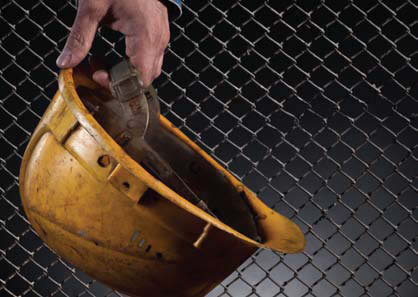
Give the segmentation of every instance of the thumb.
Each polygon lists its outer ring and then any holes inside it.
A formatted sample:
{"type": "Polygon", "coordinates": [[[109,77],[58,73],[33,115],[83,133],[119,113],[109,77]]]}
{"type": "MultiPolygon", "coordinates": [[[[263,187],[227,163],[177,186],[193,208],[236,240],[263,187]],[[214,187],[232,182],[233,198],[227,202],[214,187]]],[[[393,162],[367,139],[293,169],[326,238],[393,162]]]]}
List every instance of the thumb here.
{"type": "Polygon", "coordinates": [[[64,48],[56,62],[57,66],[61,68],[71,68],[76,66],[84,59],[91,47],[98,25],[99,19],[88,12],[89,10],[80,7],[70,33],[68,37],[64,48]]]}

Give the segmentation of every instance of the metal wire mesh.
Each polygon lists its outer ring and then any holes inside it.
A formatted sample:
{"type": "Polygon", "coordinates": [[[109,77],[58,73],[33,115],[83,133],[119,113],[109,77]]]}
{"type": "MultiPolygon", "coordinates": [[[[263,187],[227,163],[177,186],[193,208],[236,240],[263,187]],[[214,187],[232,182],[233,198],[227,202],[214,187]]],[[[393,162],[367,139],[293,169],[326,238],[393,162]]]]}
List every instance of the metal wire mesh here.
{"type": "MultiPolygon", "coordinates": [[[[305,296],[418,296],[417,220],[418,94],[418,10],[416,1],[341,1],[214,1],[186,1],[182,18],[171,25],[172,39],[165,58],[164,71],[156,83],[162,101],[163,113],[189,136],[252,189],[271,207],[295,221],[305,232],[307,247],[303,254],[284,255],[265,250],[258,251],[208,296],[294,297],[305,296]]],[[[31,134],[57,88],[55,62],[75,15],[76,7],[72,2],[53,0],[1,1],[0,8],[0,265],[0,296],[120,296],[60,259],[42,243],[31,228],[22,210],[18,189],[18,172],[22,156],[31,134]]],[[[124,52],[123,40],[119,34],[102,29],[95,41],[92,52],[114,59],[124,52]]]]}

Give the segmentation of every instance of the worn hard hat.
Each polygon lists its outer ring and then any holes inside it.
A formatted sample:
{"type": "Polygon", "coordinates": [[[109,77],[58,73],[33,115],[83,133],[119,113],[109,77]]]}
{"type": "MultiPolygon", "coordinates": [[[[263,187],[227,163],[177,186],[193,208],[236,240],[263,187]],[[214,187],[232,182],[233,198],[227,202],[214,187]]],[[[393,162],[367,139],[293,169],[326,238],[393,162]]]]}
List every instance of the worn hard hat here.
{"type": "Polygon", "coordinates": [[[110,69],[111,92],[92,81],[93,70],[86,66],[61,71],[59,78],[59,89],[32,136],[23,158],[20,175],[20,191],[25,211],[36,232],[57,254],[98,280],[126,294],[147,297],[202,297],[217,285],[259,248],[266,248],[285,253],[301,252],[305,245],[304,235],[296,224],[269,208],[253,193],[159,113],[158,98],[153,88],[143,89],[135,69],[125,60],[110,69]]]}

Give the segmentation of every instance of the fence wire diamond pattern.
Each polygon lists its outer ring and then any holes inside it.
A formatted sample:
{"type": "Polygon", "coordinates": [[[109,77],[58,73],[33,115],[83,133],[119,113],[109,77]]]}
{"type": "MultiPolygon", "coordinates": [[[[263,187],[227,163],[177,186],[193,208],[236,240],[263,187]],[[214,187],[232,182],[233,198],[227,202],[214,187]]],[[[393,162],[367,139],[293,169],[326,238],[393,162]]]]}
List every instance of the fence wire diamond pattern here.
{"type": "MultiPolygon", "coordinates": [[[[415,297],[418,293],[418,194],[418,145],[418,10],[416,1],[381,0],[371,1],[214,1],[186,1],[182,18],[171,24],[171,43],[166,55],[163,74],[156,82],[162,102],[163,114],[253,190],[271,207],[295,221],[305,232],[307,247],[303,254],[285,255],[260,249],[207,297],[228,297],[389,296],[415,297]]],[[[31,228],[22,210],[18,189],[18,172],[23,153],[31,134],[57,88],[55,62],[75,15],[77,3],[61,0],[13,0],[0,3],[0,296],[122,296],[64,262],[43,244],[31,228]]],[[[105,55],[112,61],[124,54],[123,38],[103,27],[98,34],[92,50],[92,54],[105,55]]]]}

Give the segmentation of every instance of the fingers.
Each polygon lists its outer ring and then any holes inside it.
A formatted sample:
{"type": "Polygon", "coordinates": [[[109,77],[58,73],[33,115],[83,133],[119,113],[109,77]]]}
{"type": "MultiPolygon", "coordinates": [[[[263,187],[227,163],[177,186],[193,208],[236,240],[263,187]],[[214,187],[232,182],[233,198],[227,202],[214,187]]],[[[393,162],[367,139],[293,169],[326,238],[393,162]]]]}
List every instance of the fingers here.
{"type": "Polygon", "coordinates": [[[138,72],[140,77],[143,81],[145,87],[147,87],[151,84],[153,80],[161,74],[161,70],[164,53],[169,41],[170,37],[167,9],[162,3],[157,1],[158,2],[148,2],[151,6],[146,14],[129,28],[125,34],[126,48],[126,55],[130,58],[130,62],[134,65],[138,72]]]}
{"type": "Polygon", "coordinates": [[[130,61],[138,71],[140,79],[143,81],[145,87],[149,86],[154,78],[154,71],[156,56],[153,48],[149,46],[138,38],[134,36],[126,36],[126,53],[130,60],[130,61]]]}
{"type": "MultiPolygon", "coordinates": [[[[148,87],[156,77],[158,77],[161,73],[164,55],[163,56],[163,51],[159,46],[157,49],[154,47],[141,46],[134,38],[127,37],[126,40],[127,55],[130,59],[131,64],[132,63],[139,73],[139,75],[143,82],[145,87],[148,87]]],[[[165,49],[165,45],[162,45],[163,49],[165,49]]]]}
{"type": "Polygon", "coordinates": [[[63,50],[57,60],[57,66],[61,68],[72,68],[79,64],[85,57],[90,49],[100,20],[103,16],[102,9],[92,6],[92,1],[88,1],[80,1],[80,5],[78,10],[77,15],[63,50]]]}
{"type": "MultiPolygon", "coordinates": [[[[139,72],[139,76],[143,82],[145,87],[147,87],[151,84],[154,79],[158,77],[161,73],[164,55],[162,54],[156,57],[153,57],[152,50],[148,53],[141,51],[135,55],[131,55],[130,59],[132,63],[139,72]]],[[[103,70],[103,67],[97,66],[95,68],[92,66],[96,70],[93,74],[93,80],[101,86],[107,89],[110,89],[110,80],[109,75],[107,71],[103,70]]],[[[130,45],[129,41],[126,42],[130,45]]]]}
{"type": "Polygon", "coordinates": [[[92,75],[93,80],[101,86],[107,89],[110,89],[110,81],[108,72],[106,71],[107,67],[105,62],[101,57],[97,56],[91,56],[89,59],[90,72],[92,75]]]}
{"type": "MultiPolygon", "coordinates": [[[[126,49],[126,53],[132,63],[138,72],[143,82],[145,87],[148,87],[156,77],[160,75],[164,52],[168,44],[170,36],[167,7],[159,1],[115,1],[79,0],[79,7],[75,21],[65,46],[61,54],[57,60],[57,65],[61,68],[67,68],[74,67],[82,61],[86,56],[92,44],[98,26],[101,21],[106,19],[110,27],[121,32],[125,35],[126,49]]],[[[100,85],[109,88],[109,76],[104,72],[97,70],[93,77],[100,85]]]]}
{"type": "MultiPolygon", "coordinates": [[[[105,70],[98,70],[94,72],[92,77],[94,81],[100,85],[100,86],[110,90],[110,80],[108,72],[105,70]]],[[[155,66],[156,74],[155,72],[154,76],[151,81],[156,78],[161,74],[161,72],[163,61],[163,56],[161,56],[157,62],[155,66]]]]}
{"type": "MultiPolygon", "coordinates": [[[[101,86],[107,89],[110,89],[110,80],[108,72],[105,70],[100,69],[100,70],[95,71],[92,76],[93,80],[101,86]]],[[[153,77],[150,83],[151,83],[153,79],[157,78],[161,73],[162,66],[163,62],[163,55],[161,55],[159,59],[156,62],[154,66],[155,72],[153,77]]]]}
{"type": "Polygon", "coordinates": [[[99,70],[93,73],[93,80],[101,86],[105,88],[110,90],[110,81],[109,76],[107,71],[103,70],[99,70]]]}

